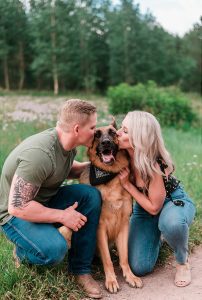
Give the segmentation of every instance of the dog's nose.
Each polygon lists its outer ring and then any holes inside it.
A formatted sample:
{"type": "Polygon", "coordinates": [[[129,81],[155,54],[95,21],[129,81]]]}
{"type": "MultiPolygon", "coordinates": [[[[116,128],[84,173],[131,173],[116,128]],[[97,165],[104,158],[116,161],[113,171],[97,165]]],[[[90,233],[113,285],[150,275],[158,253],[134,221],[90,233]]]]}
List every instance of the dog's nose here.
{"type": "Polygon", "coordinates": [[[109,139],[105,139],[100,143],[104,146],[109,146],[110,144],[110,140],[109,139]]]}

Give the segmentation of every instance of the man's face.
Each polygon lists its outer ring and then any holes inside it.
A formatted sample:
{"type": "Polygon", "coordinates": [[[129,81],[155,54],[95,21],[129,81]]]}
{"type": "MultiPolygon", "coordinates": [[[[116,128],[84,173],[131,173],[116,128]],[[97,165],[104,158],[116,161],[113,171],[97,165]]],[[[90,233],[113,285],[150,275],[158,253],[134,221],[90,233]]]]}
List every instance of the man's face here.
{"type": "Polygon", "coordinates": [[[84,146],[89,147],[91,146],[94,138],[94,136],[97,120],[97,113],[93,113],[89,118],[87,123],[83,126],[79,126],[79,133],[78,140],[79,144],[84,146]]]}

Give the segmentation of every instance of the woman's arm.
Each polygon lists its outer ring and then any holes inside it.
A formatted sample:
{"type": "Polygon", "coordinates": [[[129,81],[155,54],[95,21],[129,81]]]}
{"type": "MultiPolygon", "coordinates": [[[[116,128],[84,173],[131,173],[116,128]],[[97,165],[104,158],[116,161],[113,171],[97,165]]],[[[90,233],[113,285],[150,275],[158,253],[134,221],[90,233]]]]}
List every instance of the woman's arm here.
{"type": "Polygon", "coordinates": [[[148,194],[148,196],[147,196],[139,191],[129,180],[129,176],[130,172],[128,168],[126,168],[121,171],[119,175],[120,181],[122,185],[131,195],[143,209],[144,209],[149,213],[153,215],[155,215],[159,213],[163,205],[166,195],[166,193],[162,176],[159,174],[155,173],[154,176],[149,185],[148,194]]]}

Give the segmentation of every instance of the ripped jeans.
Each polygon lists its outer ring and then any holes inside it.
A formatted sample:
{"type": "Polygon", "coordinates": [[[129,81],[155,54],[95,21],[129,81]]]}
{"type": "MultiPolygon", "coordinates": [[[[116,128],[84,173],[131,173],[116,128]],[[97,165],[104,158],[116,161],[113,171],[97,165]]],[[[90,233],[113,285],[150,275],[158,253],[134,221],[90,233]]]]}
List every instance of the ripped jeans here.
{"type": "Polygon", "coordinates": [[[166,197],[162,210],[159,214],[154,216],[145,211],[137,202],[134,207],[130,222],[129,243],[129,263],[132,270],[136,275],[142,276],[152,271],[156,263],[158,257],[161,244],[160,237],[162,234],[166,241],[173,250],[176,260],[179,264],[183,264],[186,262],[188,254],[188,247],[189,227],[193,220],[195,215],[195,207],[192,201],[180,185],[171,195],[171,199],[166,197]],[[177,206],[172,202],[176,200],[181,200],[184,202],[184,206],[177,206]]]}

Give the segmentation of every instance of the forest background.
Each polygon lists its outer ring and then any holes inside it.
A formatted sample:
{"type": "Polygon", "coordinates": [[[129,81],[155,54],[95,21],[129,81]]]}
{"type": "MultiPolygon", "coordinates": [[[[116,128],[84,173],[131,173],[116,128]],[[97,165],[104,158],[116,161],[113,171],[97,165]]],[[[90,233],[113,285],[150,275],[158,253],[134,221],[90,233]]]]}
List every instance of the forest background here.
{"type": "Polygon", "coordinates": [[[156,20],[154,16],[150,13],[141,14],[139,4],[131,0],[121,0],[119,5],[109,0],[32,0],[28,1],[10,0],[0,0],[0,87],[7,90],[14,89],[24,89],[53,90],[56,95],[67,90],[81,90],[104,93],[109,85],[116,85],[122,82],[130,84],[144,83],[151,79],[161,86],[167,86],[174,85],[179,87],[184,91],[200,92],[201,86],[201,27],[199,19],[188,32],[182,37],[168,33],[156,20]]]}
{"type": "MultiPolygon", "coordinates": [[[[171,154],[176,166],[176,175],[184,186],[196,205],[197,213],[190,231],[189,244],[190,250],[202,243],[202,164],[201,139],[202,109],[201,94],[202,35],[199,21],[182,37],[168,33],[156,20],[152,13],[142,14],[138,3],[131,0],[120,0],[118,4],[111,0],[0,0],[0,172],[10,151],[25,138],[55,125],[58,108],[67,98],[78,98],[88,100],[98,107],[98,126],[111,123],[110,113],[114,113],[119,126],[126,111],[137,109],[153,112],[161,123],[166,145],[171,154]]],[[[39,300],[83,299],[84,295],[71,276],[67,276],[67,259],[57,267],[43,267],[22,265],[19,269],[15,268],[12,258],[13,245],[0,232],[0,299],[5,300],[39,300]]],[[[158,264],[168,263],[168,256],[172,253],[164,243],[158,264]]],[[[103,273],[101,265],[95,265],[94,276],[103,283],[103,273]]],[[[79,147],[76,159],[80,161],[86,160],[86,149],[79,147]]],[[[138,300],[137,293],[134,289],[134,297],[138,300]]]]}

